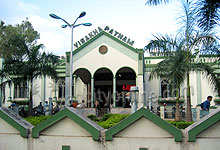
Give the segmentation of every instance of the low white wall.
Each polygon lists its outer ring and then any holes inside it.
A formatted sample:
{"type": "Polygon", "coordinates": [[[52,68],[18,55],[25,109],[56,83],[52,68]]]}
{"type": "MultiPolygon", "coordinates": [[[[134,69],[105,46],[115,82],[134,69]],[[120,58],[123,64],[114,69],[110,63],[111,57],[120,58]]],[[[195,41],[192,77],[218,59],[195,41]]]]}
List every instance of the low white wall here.
{"type": "Polygon", "coordinates": [[[102,149],[102,145],[98,142],[97,141],[93,141],[91,137],[82,137],[64,136],[40,136],[39,138],[33,139],[33,149],[31,150],[62,150],[62,145],[66,145],[70,146],[70,150],[97,150],[102,149]]]}
{"type": "Polygon", "coordinates": [[[11,133],[6,134],[0,133],[0,150],[30,150],[27,148],[28,140],[29,139],[25,138],[21,137],[20,134],[9,134],[11,133]]]}
{"type": "Polygon", "coordinates": [[[20,132],[18,131],[13,127],[6,122],[1,118],[0,119],[0,150],[27,150],[27,139],[24,138],[20,136],[20,132]]]}
{"type": "Polygon", "coordinates": [[[124,129],[115,134],[112,141],[105,141],[105,135],[103,130],[99,141],[94,141],[90,133],[81,126],[74,121],[69,118],[65,117],[44,130],[40,133],[39,138],[32,138],[29,133],[28,138],[24,138],[20,136],[20,132],[18,131],[4,120],[0,117],[0,150],[62,150],[62,146],[70,146],[70,150],[135,150],[139,150],[139,148],[148,148],[148,150],[212,150],[216,150],[220,149],[220,121],[211,125],[211,126],[196,136],[196,142],[188,142],[187,130],[182,130],[183,134],[183,138],[182,142],[175,142],[173,135],[168,132],[157,125],[150,120],[144,117],[142,117],[134,122],[124,129]]]}
{"type": "Polygon", "coordinates": [[[135,137],[133,138],[114,138],[113,141],[109,142],[111,141],[106,142],[106,146],[108,150],[139,150],[139,148],[148,148],[148,150],[181,150],[180,147],[180,143],[178,143],[174,142],[173,138],[143,138],[135,137]]]}

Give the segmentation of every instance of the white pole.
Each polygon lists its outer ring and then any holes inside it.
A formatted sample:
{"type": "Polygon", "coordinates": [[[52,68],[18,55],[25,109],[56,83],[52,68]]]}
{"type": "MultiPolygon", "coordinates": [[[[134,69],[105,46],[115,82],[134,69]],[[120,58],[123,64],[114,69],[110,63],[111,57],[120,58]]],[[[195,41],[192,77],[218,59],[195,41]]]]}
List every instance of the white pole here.
{"type": "MultiPolygon", "coordinates": [[[[70,59],[70,71],[69,86],[69,93],[70,97],[69,95],[70,99],[69,97],[69,103],[72,99],[72,76],[73,62],[72,51],[73,53],[73,28],[74,28],[72,25],[71,30],[71,44],[70,59]]],[[[67,102],[65,102],[65,106],[67,106],[67,102]]]]}

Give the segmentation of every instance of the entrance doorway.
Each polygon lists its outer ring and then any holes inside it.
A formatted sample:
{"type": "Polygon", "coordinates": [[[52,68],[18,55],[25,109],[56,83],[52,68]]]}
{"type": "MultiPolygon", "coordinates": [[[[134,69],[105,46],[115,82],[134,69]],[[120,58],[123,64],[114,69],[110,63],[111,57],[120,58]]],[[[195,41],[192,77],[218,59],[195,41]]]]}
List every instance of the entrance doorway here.
{"type": "Polygon", "coordinates": [[[83,83],[83,84],[85,87],[85,91],[77,90],[76,88],[76,84],[75,87],[75,91],[72,92],[76,94],[73,95],[78,96],[76,95],[81,95],[80,99],[76,99],[80,101],[84,100],[86,103],[86,107],[91,107],[91,93],[90,95],[91,91],[91,74],[87,69],[81,68],[79,69],[77,69],[74,73],[73,75],[76,75],[76,77],[79,77],[83,83]],[[80,92],[82,93],[79,93],[80,92]]]}
{"type": "Polygon", "coordinates": [[[112,94],[113,78],[113,74],[109,69],[105,68],[101,68],[97,70],[94,75],[94,101],[98,100],[101,107],[104,108],[110,108],[110,104],[112,104],[112,94]]]}
{"type": "Polygon", "coordinates": [[[117,90],[116,99],[116,107],[120,107],[129,108],[130,106],[130,87],[132,86],[136,86],[136,75],[135,71],[131,68],[127,67],[122,67],[124,68],[119,69],[116,74],[116,92],[117,90]]]}

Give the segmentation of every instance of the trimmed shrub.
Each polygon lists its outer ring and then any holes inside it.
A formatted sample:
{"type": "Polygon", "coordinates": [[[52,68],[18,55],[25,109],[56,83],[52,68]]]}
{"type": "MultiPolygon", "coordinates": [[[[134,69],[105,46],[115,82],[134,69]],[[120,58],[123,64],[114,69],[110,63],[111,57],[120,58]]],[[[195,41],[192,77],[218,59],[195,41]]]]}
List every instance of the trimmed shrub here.
{"type": "Polygon", "coordinates": [[[51,117],[52,116],[34,116],[36,117],[31,117],[23,118],[34,126],[36,126],[47,119],[51,117]]]}
{"type": "Polygon", "coordinates": [[[189,126],[195,122],[186,122],[182,120],[183,121],[166,121],[169,123],[180,129],[184,129],[188,127],[189,126]]]}
{"type": "Polygon", "coordinates": [[[101,120],[99,121],[101,122],[105,121],[114,116],[119,115],[121,114],[105,114],[101,120]]]}
{"type": "Polygon", "coordinates": [[[97,115],[88,115],[87,117],[91,120],[95,122],[99,121],[99,119],[95,116],[97,115]]]}
{"type": "Polygon", "coordinates": [[[130,115],[115,114],[105,114],[100,120],[95,116],[97,115],[88,115],[87,117],[93,121],[95,122],[102,127],[106,129],[108,129],[120,122],[122,120],[129,116],[130,115]]]}
{"type": "Polygon", "coordinates": [[[180,129],[184,129],[188,127],[189,126],[195,122],[177,122],[176,125],[176,127],[180,129]]]}
{"type": "Polygon", "coordinates": [[[106,129],[108,129],[120,122],[122,120],[129,116],[129,115],[114,114],[106,114],[98,123],[99,125],[106,129]]]}

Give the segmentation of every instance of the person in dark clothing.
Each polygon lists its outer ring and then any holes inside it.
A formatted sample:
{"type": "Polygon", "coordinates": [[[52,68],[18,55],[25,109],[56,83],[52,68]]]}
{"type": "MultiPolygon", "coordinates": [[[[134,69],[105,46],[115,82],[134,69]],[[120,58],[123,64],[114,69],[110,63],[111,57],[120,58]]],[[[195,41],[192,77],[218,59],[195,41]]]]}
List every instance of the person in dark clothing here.
{"type": "Polygon", "coordinates": [[[210,103],[212,100],[212,96],[208,96],[206,102],[205,100],[202,104],[201,102],[201,106],[202,110],[208,110],[209,112],[210,103]]]}

